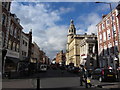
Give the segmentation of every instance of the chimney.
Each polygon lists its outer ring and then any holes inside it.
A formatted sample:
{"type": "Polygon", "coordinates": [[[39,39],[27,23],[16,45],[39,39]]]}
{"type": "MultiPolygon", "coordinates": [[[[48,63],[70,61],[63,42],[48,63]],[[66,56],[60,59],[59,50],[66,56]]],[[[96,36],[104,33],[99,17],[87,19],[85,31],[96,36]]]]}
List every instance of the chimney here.
{"type": "Polygon", "coordinates": [[[108,15],[102,15],[102,19],[107,16],[108,15]]]}

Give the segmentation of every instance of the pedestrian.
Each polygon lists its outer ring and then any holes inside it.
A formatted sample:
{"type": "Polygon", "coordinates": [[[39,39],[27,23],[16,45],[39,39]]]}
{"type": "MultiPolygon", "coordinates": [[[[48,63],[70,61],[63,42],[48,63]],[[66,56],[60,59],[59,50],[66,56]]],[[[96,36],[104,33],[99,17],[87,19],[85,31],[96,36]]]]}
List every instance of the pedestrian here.
{"type": "Polygon", "coordinates": [[[84,72],[84,66],[83,65],[79,65],[81,66],[80,71],[80,86],[83,86],[83,80],[84,74],[85,70],[84,72]]]}
{"type": "Polygon", "coordinates": [[[84,79],[85,87],[88,88],[87,77],[88,79],[88,72],[86,66],[84,66],[84,79]]]}

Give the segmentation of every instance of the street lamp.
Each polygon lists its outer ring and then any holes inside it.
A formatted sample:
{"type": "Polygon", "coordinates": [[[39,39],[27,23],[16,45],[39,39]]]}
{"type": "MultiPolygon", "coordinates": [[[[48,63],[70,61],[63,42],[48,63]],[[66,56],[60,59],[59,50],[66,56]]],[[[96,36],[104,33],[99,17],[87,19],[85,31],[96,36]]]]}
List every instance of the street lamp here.
{"type": "MultiPolygon", "coordinates": [[[[97,3],[109,4],[110,10],[112,21],[111,20],[113,34],[113,38],[114,48],[114,55],[115,53],[115,38],[113,25],[113,19],[112,12],[112,8],[111,3],[105,2],[94,2],[97,3]]],[[[114,64],[116,62],[113,62],[113,66],[114,64]]],[[[114,60],[113,59],[113,61],[114,61],[114,60]]]]}

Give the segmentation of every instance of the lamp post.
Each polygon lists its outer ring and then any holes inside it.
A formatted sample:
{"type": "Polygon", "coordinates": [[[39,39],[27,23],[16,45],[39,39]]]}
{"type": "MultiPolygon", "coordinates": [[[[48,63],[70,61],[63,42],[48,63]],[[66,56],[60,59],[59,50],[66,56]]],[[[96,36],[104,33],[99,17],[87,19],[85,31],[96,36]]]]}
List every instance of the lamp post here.
{"type": "MultiPolygon", "coordinates": [[[[94,3],[99,3],[108,4],[110,8],[110,11],[111,15],[110,13],[112,20],[111,21],[113,34],[113,39],[114,51],[114,56],[115,54],[115,37],[114,33],[113,20],[112,11],[112,7],[111,3],[105,2],[96,2],[94,3]]],[[[116,67],[114,65],[115,61],[113,59],[113,66],[116,67]]]]}

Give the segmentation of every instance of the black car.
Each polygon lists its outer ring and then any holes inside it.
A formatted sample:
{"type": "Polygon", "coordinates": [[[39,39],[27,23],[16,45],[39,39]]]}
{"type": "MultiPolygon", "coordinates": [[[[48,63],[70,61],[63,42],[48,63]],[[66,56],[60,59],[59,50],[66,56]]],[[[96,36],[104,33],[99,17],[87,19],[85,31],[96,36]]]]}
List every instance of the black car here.
{"type": "Polygon", "coordinates": [[[72,72],[74,68],[73,66],[68,66],[67,69],[68,72],[72,72]]]}
{"type": "Polygon", "coordinates": [[[74,67],[72,70],[73,73],[79,73],[80,72],[80,68],[78,67],[74,67]]]}
{"type": "Polygon", "coordinates": [[[94,79],[98,79],[100,82],[109,80],[110,81],[115,81],[116,79],[116,75],[114,69],[108,69],[98,68],[94,70],[91,74],[91,78],[94,79]]]}

